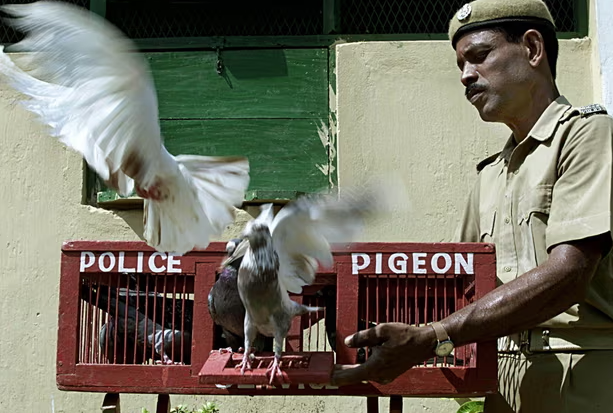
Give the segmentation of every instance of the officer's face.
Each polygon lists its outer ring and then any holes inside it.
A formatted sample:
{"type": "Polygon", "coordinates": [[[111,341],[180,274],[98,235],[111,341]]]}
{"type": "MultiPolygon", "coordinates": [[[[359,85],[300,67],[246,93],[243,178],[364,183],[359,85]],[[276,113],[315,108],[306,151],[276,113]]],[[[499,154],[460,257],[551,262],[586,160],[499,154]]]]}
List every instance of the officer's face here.
{"type": "Polygon", "coordinates": [[[521,43],[516,44],[507,41],[503,33],[486,29],[466,34],[457,42],[456,49],[457,64],[462,72],[461,81],[466,88],[466,97],[477,109],[482,119],[486,121],[499,122],[507,122],[525,106],[527,101],[530,97],[531,83],[531,74],[526,52],[521,43]]]}

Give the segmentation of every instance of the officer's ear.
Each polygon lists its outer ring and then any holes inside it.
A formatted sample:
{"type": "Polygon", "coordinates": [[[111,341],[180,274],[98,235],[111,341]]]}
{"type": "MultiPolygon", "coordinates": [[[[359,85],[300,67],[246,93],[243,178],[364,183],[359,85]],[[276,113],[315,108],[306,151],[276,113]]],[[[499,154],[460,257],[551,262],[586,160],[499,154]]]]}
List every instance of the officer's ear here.
{"type": "Polygon", "coordinates": [[[525,31],[523,38],[523,44],[525,48],[530,65],[534,68],[538,67],[542,64],[547,64],[546,54],[545,47],[545,43],[543,37],[539,31],[532,29],[525,31]]]}

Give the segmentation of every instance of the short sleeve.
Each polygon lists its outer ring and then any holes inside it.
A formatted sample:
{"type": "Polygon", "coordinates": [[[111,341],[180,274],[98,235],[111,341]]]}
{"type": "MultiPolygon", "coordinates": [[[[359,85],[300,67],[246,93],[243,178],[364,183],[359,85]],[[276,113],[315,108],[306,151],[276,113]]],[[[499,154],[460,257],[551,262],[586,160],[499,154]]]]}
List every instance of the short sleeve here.
{"type": "Polygon", "coordinates": [[[453,239],[453,242],[480,242],[480,229],[479,225],[480,221],[479,216],[479,203],[480,181],[478,177],[476,181],[465,205],[463,214],[460,222],[456,229],[453,239]]]}
{"type": "Polygon", "coordinates": [[[596,115],[586,118],[578,118],[570,129],[557,161],[558,179],[553,187],[551,208],[546,233],[547,250],[558,244],[582,239],[611,232],[612,190],[612,156],[613,134],[613,118],[605,115],[596,115]]]}

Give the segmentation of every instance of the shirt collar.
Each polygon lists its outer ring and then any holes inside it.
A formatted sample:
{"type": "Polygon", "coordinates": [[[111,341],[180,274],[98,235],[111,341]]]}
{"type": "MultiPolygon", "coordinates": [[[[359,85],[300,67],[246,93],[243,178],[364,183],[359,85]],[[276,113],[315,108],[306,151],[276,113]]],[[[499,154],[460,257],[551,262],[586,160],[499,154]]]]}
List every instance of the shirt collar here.
{"type": "MultiPolygon", "coordinates": [[[[560,96],[552,102],[541,115],[529,133],[528,136],[540,142],[543,142],[551,137],[554,133],[558,124],[561,122],[564,116],[573,107],[564,96],[560,96]]],[[[502,159],[508,161],[513,151],[517,145],[513,135],[511,134],[499,156],[496,162],[502,159]]]]}
{"type": "Polygon", "coordinates": [[[542,114],[529,133],[528,136],[538,141],[542,142],[552,137],[557,127],[565,113],[572,107],[568,100],[563,96],[559,96],[556,100],[551,103],[542,114]]]}

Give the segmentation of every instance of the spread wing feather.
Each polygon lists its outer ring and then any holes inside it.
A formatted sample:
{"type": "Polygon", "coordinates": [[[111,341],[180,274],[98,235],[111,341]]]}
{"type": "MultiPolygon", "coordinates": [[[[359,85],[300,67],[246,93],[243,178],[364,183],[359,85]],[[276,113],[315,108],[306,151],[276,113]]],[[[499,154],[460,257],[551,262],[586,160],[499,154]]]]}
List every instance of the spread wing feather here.
{"type": "Polygon", "coordinates": [[[29,98],[22,104],[50,128],[51,134],[83,156],[87,162],[109,186],[123,195],[130,195],[136,186],[147,194],[144,205],[145,215],[144,239],[157,250],[182,254],[195,247],[206,248],[211,236],[220,234],[234,219],[234,207],[242,204],[244,193],[249,183],[249,165],[246,158],[232,157],[172,156],[163,145],[159,124],[156,92],[148,66],[131,41],[112,25],[89,11],[63,2],[40,1],[35,3],[1,6],[1,10],[15,17],[7,20],[15,28],[26,33],[25,39],[10,47],[12,51],[29,53],[7,55],[0,46],[0,73],[12,87],[29,98]]]}
{"type": "Polygon", "coordinates": [[[285,206],[276,216],[271,229],[275,248],[279,257],[279,278],[284,287],[292,293],[300,293],[303,286],[312,284],[319,264],[325,267],[332,267],[333,261],[330,243],[350,243],[362,232],[367,218],[377,210],[374,194],[363,190],[345,190],[340,196],[326,195],[303,197],[285,206]]]}

